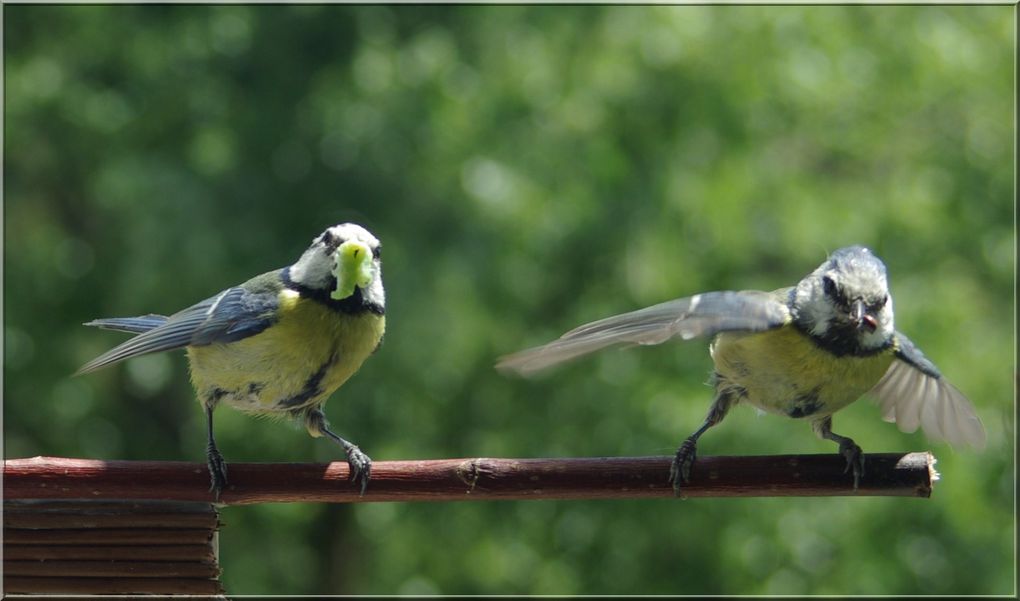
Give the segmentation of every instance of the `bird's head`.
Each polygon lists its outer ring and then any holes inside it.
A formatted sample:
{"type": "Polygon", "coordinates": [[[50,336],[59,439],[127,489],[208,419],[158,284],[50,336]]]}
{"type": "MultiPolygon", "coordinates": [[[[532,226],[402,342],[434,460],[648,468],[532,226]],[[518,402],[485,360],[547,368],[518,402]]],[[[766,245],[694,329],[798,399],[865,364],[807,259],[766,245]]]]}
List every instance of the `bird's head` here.
{"type": "Polygon", "coordinates": [[[799,282],[794,292],[793,315],[796,323],[822,345],[839,355],[868,355],[888,347],[892,342],[894,331],[892,300],[889,292],[885,264],[865,247],[853,246],[837,250],[813,272],[799,282]]]}
{"type": "Polygon", "coordinates": [[[289,278],[297,284],[311,290],[328,293],[329,298],[338,301],[345,300],[359,291],[366,301],[382,305],[384,300],[384,293],[381,274],[381,244],[377,238],[361,226],[351,223],[345,223],[330,227],[314,239],[310,246],[289,270],[289,278]]]}

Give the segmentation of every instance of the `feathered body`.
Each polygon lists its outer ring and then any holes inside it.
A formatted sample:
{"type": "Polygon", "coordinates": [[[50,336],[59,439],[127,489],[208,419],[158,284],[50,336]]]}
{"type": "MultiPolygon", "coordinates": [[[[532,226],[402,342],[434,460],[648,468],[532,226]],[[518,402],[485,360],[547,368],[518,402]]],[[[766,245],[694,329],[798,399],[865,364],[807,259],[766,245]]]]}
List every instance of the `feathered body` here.
{"type": "MultiPolygon", "coordinates": [[[[192,381],[203,403],[223,403],[243,412],[260,416],[296,415],[311,407],[321,407],[331,395],[355,373],[378,346],[384,334],[386,316],[367,310],[347,312],[279,285],[276,324],[261,333],[232,343],[187,347],[192,381]]],[[[280,279],[278,273],[268,273],[245,285],[276,287],[280,279]]]]}
{"type": "Polygon", "coordinates": [[[721,394],[728,394],[761,410],[794,418],[824,418],[842,409],[868,392],[889,368],[893,360],[892,353],[838,357],[830,353],[819,352],[815,342],[795,328],[788,327],[756,333],[730,332],[719,334],[710,349],[715,365],[716,386],[721,394]]]}

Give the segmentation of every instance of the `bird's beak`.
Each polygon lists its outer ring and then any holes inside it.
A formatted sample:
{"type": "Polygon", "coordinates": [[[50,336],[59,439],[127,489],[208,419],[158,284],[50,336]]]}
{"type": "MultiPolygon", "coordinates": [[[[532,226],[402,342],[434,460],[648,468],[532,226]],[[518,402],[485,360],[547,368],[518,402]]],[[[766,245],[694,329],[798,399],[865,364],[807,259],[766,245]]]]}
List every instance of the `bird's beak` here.
{"type": "Polygon", "coordinates": [[[355,287],[367,287],[375,276],[372,261],[372,253],[368,246],[362,243],[354,241],[347,241],[340,245],[334,253],[334,267],[333,274],[336,278],[337,284],[336,289],[329,295],[335,300],[342,300],[349,297],[354,293],[355,287]]]}
{"type": "Polygon", "coordinates": [[[867,313],[866,307],[863,301],[859,299],[854,301],[851,307],[850,316],[851,320],[859,331],[863,331],[874,332],[877,328],[877,322],[873,316],[867,313]]]}

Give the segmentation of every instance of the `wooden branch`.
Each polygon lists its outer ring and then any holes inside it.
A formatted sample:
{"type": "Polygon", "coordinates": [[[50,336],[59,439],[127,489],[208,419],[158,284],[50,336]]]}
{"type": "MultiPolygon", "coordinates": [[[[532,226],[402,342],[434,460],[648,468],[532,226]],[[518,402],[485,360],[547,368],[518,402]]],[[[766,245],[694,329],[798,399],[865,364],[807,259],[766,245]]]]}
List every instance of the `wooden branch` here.
{"type": "MultiPolygon", "coordinates": [[[[496,459],[488,458],[374,462],[367,493],[362,497],[348,479],[348,466],[344,461],[327,464],[229,463],[228,484],[218,501],[228,505],[274,502],[344,502],[632,498],[668,498],[674,495],[667,481],[671,457],[622,458],[496,459]]],[[[866,455],[865,474],[855,492],[843,458],[837,454],[729,457],[698,457],[692,471],[692,481],[683,488],[685,497],[860,496],[898,496],[929,497],[937,474],[933,469],[935,458],[929,452],[866,455]]],[[[110,461],[38,457],[5,461],[4,494],[7,499],[156,499],[212,502],[206,465],[197,463],[110,461]]]]}

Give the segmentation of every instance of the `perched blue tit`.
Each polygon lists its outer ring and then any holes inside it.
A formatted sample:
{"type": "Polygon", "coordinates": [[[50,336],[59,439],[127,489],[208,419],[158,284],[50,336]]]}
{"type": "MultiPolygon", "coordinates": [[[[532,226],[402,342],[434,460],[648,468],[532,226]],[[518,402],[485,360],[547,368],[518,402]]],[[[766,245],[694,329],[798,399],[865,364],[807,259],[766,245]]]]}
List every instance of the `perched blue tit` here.
{"type": "Polygon", "coordinates": [[[140,355],[184,348],[189,361],[191,378],[207,418],[207,454],[212,490],[217,498],[227,482],[227,467],[213,437],[213,411],[221,403],[256,416],[299,418],[311,436],[331,438],[345,450],[352,482],[359,483],[363,495],[370,477],[371,461],[359,448],[331,431],[323,412],[324,403],[335,390],[348,380],[380,345],[385,329],[385,299],[381,273],[380,242],[368,231],[356,224],[347,223],[327,228],[292,266],[264,273],[168,317],[152,314],[139,317],[99,319],[84,324],[139,334],[80,367],[79,375],[140,355]]]}
{"type": "Polygon", "coordinates": [[[906,336],[895,330],[885,264],[865,247],[853,246],[838,250],[795,286],[770,292],[750,291],[709,292],[671,301],[583,325],[548,344],[503,357],[496,367],[525,375],[618,344],[654,345],[673,338],[715,337],[710,346],[715,397],[704,423],[681,444],[674,457],[669,478],[676,493],[689,481],[698,439],[707,429],[719,423],[733,406],[743,401],[763,411],[808,420],[819,437],[836,442],[857,487],[865,466],[861,448],[851,439],[832,432],[832,414],[868,393],[879,402],[884,420],[897,423],[902,432],[913,432],[920,425],[931,440],[984,447],[985,431],[970,402],[939,371],[906,336]]]}

